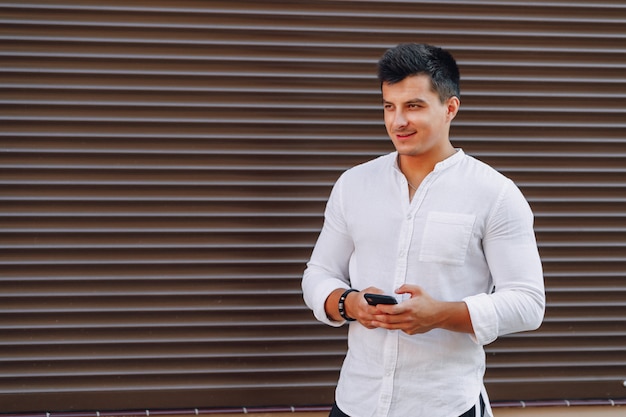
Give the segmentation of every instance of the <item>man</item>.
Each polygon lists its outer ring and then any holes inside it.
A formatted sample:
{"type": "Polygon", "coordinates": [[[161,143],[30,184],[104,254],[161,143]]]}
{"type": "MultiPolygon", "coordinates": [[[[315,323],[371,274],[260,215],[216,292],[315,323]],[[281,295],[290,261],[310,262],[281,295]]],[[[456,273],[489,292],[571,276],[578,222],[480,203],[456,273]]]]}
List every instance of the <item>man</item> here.
{"type": "Polygon", "coordinates": [[[454,417],[461,416],[493,416],[483,383],[485,360],[483,345],[493,342],[499,335],[538,328],[543,318],[545,303],[542,269],[533,230],[533,215],[522,194],[512,181],[451,145],[449,137],[450,124],[460,109],[459,72],[454,58],[444,49],[422,44],[402,44],[387,51],[378,63],[385,125],[396,151],[345,171],[335,184],[326,208],[324,225],[302,279],[304,299],[319,321],[337,327],[349,320],[348,349],[336,390],[336,402],[330,416],[454,417]],[[394,294],[399,304],[371,306],[364,297],[365,293],[394,294]]]}

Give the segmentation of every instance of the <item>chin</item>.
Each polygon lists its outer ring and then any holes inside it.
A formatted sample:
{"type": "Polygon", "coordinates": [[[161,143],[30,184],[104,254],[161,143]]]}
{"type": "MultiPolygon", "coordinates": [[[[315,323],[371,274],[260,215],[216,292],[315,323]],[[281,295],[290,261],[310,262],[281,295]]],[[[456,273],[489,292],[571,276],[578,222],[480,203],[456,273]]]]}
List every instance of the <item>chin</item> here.
{"type": "Polygon", "coordinates": [[[395,148],[399,155],[412,156],[419,155],[423,153],[421,149],[414,146],[403,146],[401,143],[398,147],[396,144],[395,148]]]}

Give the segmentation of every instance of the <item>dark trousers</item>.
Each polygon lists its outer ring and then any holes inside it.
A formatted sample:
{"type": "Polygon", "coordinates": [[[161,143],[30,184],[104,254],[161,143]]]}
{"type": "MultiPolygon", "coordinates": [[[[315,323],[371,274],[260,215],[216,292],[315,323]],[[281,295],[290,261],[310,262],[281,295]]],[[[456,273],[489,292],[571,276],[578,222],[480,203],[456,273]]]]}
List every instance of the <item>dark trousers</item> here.
{"type": "MultiPolygon", "coordinates": [[[[335,403],[332,408],[330,412],[329,417],[350,417],[339,409],[335,403]]],[[[471,409],[464,413],[458,417],[477,417],[476,412],[476,408],[474,405],[471,409]]],[[[485,415],[484,414],[485,404],[482,396],[480,396],[481,416],[485,415]]]]}

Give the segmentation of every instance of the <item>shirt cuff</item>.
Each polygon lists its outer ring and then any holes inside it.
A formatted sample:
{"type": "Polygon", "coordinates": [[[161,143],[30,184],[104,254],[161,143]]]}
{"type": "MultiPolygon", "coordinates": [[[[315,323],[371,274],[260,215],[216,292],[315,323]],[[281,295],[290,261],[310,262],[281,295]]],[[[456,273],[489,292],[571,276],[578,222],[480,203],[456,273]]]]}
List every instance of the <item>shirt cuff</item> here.
{"type": "Polygon", "coordinates": [[[486,345],[496,340],[498,336],[499,332],[497,315],[495,307],[491,298],[488,294],[477,294],[479,295],[470,296],[463,299],[468,308],[474,331],[472,338],[474,342],[480,345],[486,345]]]}
{"type": "Polygon", "coordinates": [[[331,320],[328,316],[325,310],[325,302],[329,295],[338,288],[350,289],[342,280],[328,280],[322,283],[316,288],[314,297],[316,306],[314,306],[313,311],[316,318],[321,322],[333,327],[340,327],[346,322],[345,320],[337,321],[331,320]]]}

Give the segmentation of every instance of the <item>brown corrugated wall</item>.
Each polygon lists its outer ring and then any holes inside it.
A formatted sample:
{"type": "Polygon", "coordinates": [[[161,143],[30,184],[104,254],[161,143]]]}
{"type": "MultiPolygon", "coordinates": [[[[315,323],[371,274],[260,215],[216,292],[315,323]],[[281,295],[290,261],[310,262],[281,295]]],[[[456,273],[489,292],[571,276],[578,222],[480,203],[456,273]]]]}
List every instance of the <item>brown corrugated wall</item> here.
{"type": "Polygon", "coordinates": [[[548,308],[544,325],[536,332],[505,337],[487,347],[488,369],[486,379],[493,401],[625,397],[626,359],[626,10],[625,1],[248,1],[74,1],[26,1],[0,3],[0,411],[34,411],[329,404],[345,349],[345,329],[330,329],[316,322],[301,300],[300,277],[322,223],[322,213],[331,185],[344,169],[393,149],[384,132],[375,64],[382,51],[398,42],[419,41],[443,46],[455,53],[462,71],[462,110],[452,129],[454,144],[510,176],[521,187],[533,207],[547,286],[548,308]]]}

